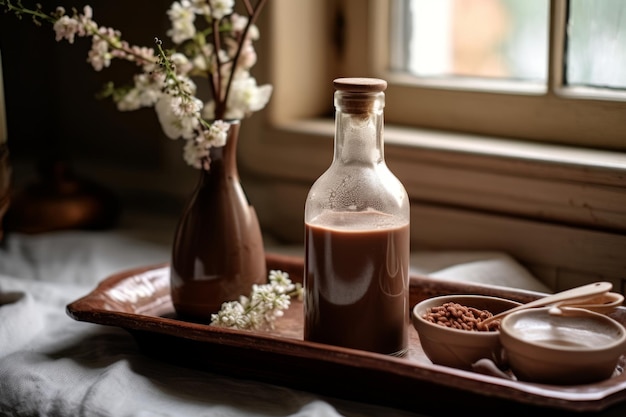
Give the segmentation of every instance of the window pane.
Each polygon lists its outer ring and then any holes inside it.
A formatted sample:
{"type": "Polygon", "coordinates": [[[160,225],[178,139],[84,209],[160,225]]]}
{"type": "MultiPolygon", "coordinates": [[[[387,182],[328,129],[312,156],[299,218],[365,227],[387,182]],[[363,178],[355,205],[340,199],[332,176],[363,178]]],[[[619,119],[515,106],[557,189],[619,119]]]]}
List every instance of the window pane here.
{"type": "Polygon", "coordinates": [[[577,85],[601,87],[626,88],[626,0],[570,0],[569,5],[567,61],[566,79],[569,85],[577,85]]]}
{"type": "Polygon", "coordinates": [[[399,35],[404,46],[404,56],[395,57],[395,68],[425,77],[452,76],[487,77],[503,79],[515,79],[545,82],[547,73],[549,0],[401,0],[404,12],[397,13],[396,23],[403,28],[399,35]]]}

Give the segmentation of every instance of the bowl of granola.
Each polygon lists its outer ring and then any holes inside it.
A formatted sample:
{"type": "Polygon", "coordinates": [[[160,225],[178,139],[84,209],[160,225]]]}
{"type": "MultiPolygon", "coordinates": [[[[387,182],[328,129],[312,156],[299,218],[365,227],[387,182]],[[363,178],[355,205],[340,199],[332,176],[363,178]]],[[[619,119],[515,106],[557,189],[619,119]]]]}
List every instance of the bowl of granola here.
{"type": "Polygon", "coordinates": [[[490,359],[497,365],[503,365],[502,350],[500,341],[499,320],[495,320],[483,326],[481,322],[494,315],[521,304],[515,301],[497,297],[478,295],[443,295],[425,299],[414,306],[412,312],[412,322],[418,334],[423,351],[434,364],[469,370],[481,359],[490,359]]]}

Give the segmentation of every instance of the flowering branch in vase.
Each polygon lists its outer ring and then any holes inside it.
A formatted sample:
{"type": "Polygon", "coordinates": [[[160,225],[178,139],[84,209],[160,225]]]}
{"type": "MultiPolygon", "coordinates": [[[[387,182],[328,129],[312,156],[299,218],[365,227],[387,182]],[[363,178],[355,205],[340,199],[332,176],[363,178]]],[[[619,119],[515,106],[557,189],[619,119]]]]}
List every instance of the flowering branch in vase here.
{"type": "Polygon", "coordinates": [[[65,40],[73,44],[76,38],[91,38],[92,44],[87,60],[97,72],[109,67],[114,58],[135,63],[140,71],[134,75],[130,85],[118,87],[112,82],[106,84],[99,97],[110,97],[121,111],[130,111],[145,107],[154,107],[165,135],[172,139],[182,138],[185,142],[183,156],[186,162],[195,168],[208,170],[210,166],[210,148],[225,145],[229,124],[224,120],[241,120],[266,107],[272,92],[272,85],[259,85],[249,72],[258,59],[252,43],[260,37],[255,23],[268,0],[242,0],[243,16],[235,12],[235,0],[182,0],[173,2],[167,12],[171,25],[167,33],[174,45],[170,48],[164,48],[162,40],[157,37],[153,48],[131,45],[123,39],[119,30],[98,25],[93,19],[93,9],[85,5],[81,14],[75,9],[70,15],[62,6],[49,13],[43,11],[41,5],[30,8],[24,6],[21,0],[0,0],[0,6],[19,18],[30,17],[36,25],[51,24],[58,41],[65,40]],[[208,82],[210,97],[204,101],[198,98],[196,81],[208,82]]]}

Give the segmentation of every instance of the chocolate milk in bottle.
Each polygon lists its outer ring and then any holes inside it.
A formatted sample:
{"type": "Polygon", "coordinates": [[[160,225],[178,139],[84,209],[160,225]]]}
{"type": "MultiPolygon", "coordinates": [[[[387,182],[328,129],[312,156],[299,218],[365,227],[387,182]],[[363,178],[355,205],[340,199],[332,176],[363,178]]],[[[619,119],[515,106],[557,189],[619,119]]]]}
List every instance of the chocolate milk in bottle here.
{"type": "Polygon", "coordinates": [[[368,78],[341,78],[335,80],[335,137],[333,161],[328,169],[318,178],[309,191],[305,207],[305,265],[304,336],[305,340],[393,355],[403,355],[407,350],[409,321],[409,301],[408,297],[410,236],[409,227],[410,209],[408,197],[404,187],[388,168],[384,158],[383,121],[384,94],[387,84],[384,80],[368,78]]]}

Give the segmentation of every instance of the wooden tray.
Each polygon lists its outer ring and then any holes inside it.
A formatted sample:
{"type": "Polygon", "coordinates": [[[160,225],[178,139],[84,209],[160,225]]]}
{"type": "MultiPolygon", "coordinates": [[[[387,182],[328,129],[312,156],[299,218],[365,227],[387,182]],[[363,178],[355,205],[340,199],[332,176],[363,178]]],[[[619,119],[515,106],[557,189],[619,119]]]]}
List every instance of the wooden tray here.
{"type": "MultiPolygon", "coordinates": [[[[134,336],[141,351],[146,355],[184,366],[277,384],[341,398],[379,404],[426,414],[449,415],[454,412],[470,415],[526,416],[533,412],[550,410],[549,416],[588,414],[626,416],[626,373],[622,372],[626,359],[622,357],[615,376],[599,383],[573,386],[559,386],[524,383],[432,364],[423,353],[416,331],[410,327],[410,348],[407,356],[399,358],[363,351],[307,342],[302,337],[303,312],[301,303],[295,301],[272,332],[237,331],[177,320],[171,302],[169,291],[169,268],[166,263],[122,272],[105,279],[90,294],[67,305],[67,314],[76,320],[124,328],[134,336]]],[[[423,299],[437,295],[458,293],[493,295],[524,302],[541,297],[540,293],[517,290],[508,290],[488,285],[450,283],[420,276],[411,276],[411,306],[423,299]]],[[[267,258],[268,269],[278,269],[289,273],[292,281],[302,281],[303,259],[268,253],[267,258]]],[[[612,316],[622,324],[626,323],[626,308],[620,306],[612,316]]]]}

